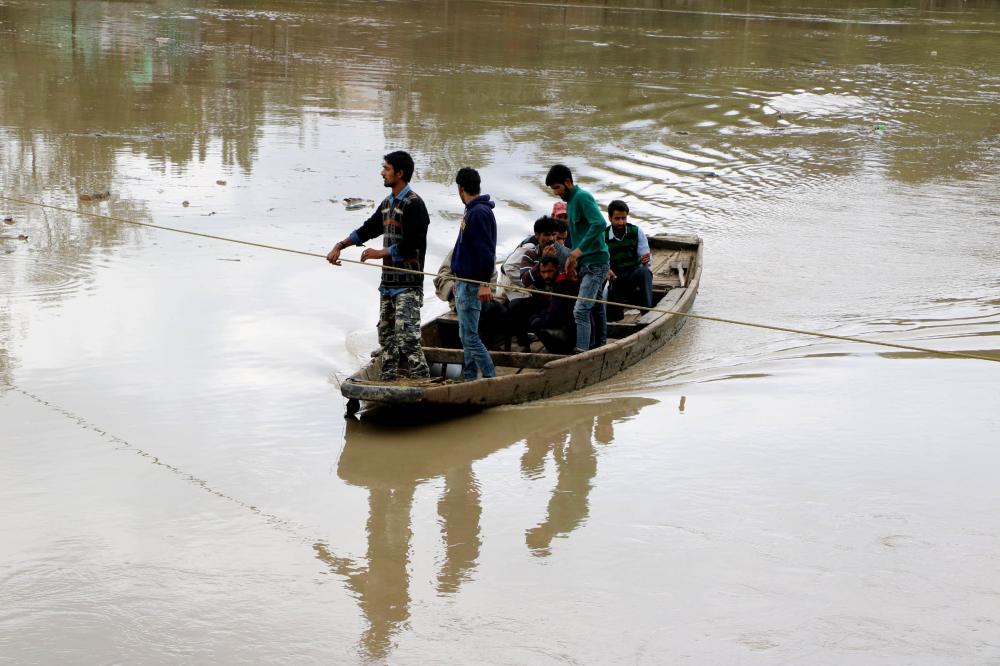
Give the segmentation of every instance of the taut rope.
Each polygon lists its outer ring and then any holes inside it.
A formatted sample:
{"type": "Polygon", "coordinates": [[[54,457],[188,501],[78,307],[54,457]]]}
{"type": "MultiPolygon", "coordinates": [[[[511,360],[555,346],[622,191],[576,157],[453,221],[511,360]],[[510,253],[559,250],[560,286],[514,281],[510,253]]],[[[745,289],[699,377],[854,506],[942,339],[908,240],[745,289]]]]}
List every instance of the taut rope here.
{"type": "MultiPolygon", "coordinates": [[[[841,341],[872,345],[942,356],[1000,362],[1000,358],[962,352],[938,350],[919,346],[900,344],[779,326],[652,307],[648,307],[584,297],[545,292],[528,288],[504,285],[504,288],[528,293],[615,306],[631,309],[681,316],[688,318],[841,341]]],[[[0,195],[0,199],[24,205],[50,209],[83,216],[87,216],[122,223],[259,248],[318,258],[326,259],[326,255],[317,253],[215,235],[126,219],[0,195]]],[[[437,274],[416,270],[392,267],[394,271],[438,278],[437,274]]],[[[341,258],[341,262],[383,269],[382,264],[341,258]]],[[[453,280],[476,284],[484,284],[479,281],[449,276],[453,280]]]]}

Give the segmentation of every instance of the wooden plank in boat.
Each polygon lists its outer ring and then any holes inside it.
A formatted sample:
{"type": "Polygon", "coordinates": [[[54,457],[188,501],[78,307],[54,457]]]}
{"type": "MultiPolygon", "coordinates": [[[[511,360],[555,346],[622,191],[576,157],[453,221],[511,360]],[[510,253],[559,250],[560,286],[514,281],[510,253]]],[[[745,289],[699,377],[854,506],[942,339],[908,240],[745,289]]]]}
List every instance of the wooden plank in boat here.
{"type": "MultiPolygon", "coordinates": [[[[564,357],[562,355],[542,353],[529,353],[489,351],[490,356],[496,366],[500,366],[528,368],[540,368],[550,361],[564,357]]],[[[464,361],[464,351],[460,349],[435,347],[424,347],[423,350],[428,363],[437,363],[460,364],[464,361]]]]}

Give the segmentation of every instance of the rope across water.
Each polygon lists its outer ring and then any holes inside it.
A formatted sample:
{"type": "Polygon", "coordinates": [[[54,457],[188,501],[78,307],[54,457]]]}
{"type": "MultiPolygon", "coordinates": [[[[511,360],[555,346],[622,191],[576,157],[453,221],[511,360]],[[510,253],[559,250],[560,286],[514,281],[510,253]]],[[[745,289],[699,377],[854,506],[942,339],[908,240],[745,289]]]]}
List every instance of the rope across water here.
{"type": "MultiPolygon", "coordinates": [[[[531,294],[535,293],[572,300],[581,300],[595,303],[666,314],[701,320],[834,340],[879,346],[940,356],[1000,362],[1000,358],[962,352],[939,350],[923,347],[820,332],[685,312],[653,307],[645,307],[611,301],[538,291],[530,288],[504,286],[511,289],[531,294]]],[[[249,241],[143,222],[6,196],[0,194],[0,199],[27,206],[32,206],[138,226],[259,248],[324,259],[327,255],[268,244],[249,241]]],[[[382,269],[382,264],[341,258],[340,262],[382,269]]],[[[438,278],[437,274],[409,269],[393,268],[395,271],[438,278]]],[[[477,284],[482,284],[478,281],[450,276],[453,280],[477,284]]]]}

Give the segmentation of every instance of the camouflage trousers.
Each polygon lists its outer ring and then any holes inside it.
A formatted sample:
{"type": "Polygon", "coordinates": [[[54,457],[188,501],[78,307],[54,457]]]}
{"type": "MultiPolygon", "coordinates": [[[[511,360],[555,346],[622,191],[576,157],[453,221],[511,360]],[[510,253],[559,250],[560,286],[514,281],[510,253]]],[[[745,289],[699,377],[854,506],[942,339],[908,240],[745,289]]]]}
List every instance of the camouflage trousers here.
{"type": "Polygon", "coordinates": [[[377,328],[382,360],[381,379],[390,380],[397,378],[401,361],[407,366],[411,377],[429,377],[429,368],[420,343],[420,311],[423,299],[422,289],[407,289],[396,296],[380,295],[380,316],[377,328]]]}

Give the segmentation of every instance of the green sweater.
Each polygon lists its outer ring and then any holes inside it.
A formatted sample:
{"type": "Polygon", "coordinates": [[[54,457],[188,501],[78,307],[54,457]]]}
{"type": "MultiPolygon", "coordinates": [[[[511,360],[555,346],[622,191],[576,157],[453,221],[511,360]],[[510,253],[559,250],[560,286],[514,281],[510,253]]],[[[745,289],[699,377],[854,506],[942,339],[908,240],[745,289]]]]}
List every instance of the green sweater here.
{"type": "Polygon", "coordinates": [[[605,237],[606,222],[593,196],[576,184],[570,194],[567,203],[570,240],[572,249],[580,249],[580,254],[577,265],[584,266],[607,264],[611,261],[605,237]]]}

